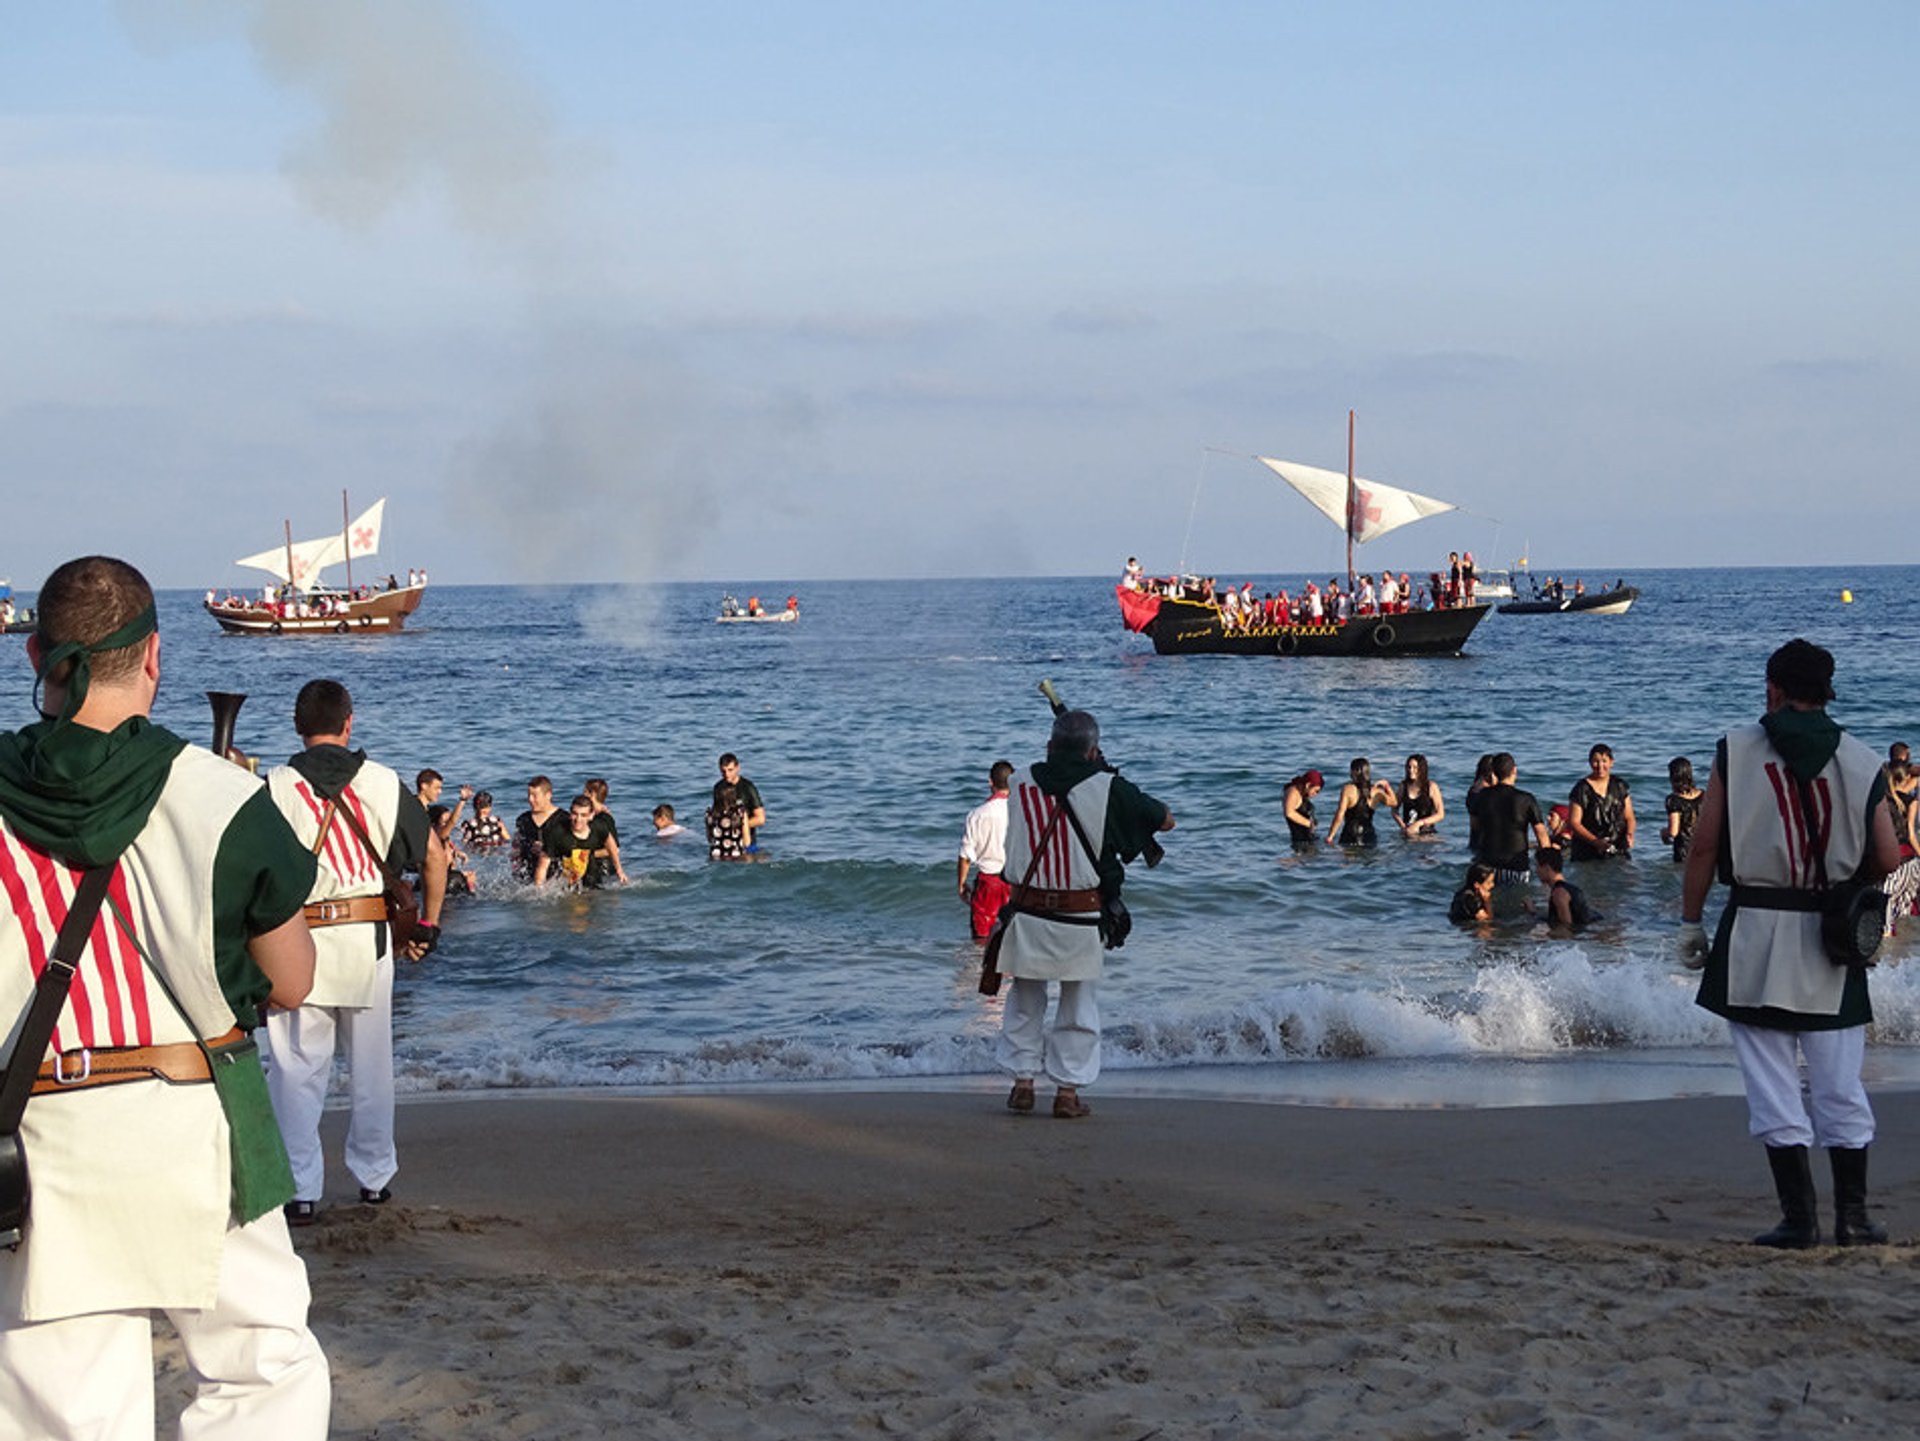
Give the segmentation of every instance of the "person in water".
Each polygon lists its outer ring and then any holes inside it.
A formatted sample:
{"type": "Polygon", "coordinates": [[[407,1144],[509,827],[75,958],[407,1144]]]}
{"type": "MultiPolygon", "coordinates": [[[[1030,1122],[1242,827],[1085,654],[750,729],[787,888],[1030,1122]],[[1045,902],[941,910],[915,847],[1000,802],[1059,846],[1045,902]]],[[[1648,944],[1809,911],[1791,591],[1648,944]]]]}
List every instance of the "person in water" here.
{"type": "Polygon", "coordinates": [[[1664,837],[1671,847],[1675,863],[1683,863],[1686,858],[1692,834],[1705,793],[1696,783],[1690,759],[1682,756],[1673,758],[1669,764],[1670,790],[1665,800],[1666,823],[1664,837]]]}
{"type": "Polygon", "coordinates": [[[1634,844],[1635,818],[1627,781],[1612,774],[1614,759],[1610,746],[1598,742],[1589,751],[1590,773],[1574,786],[1569,796],[1568,832],[1571,839],[1571,859],[1583,861],[1628,855],[1634,844]]]}
{"type": "Polygon", "coordinates": [[[1494,868],[1476,861],[1468,866],[1463,885],[1452,897],[1449,910],[1449,922],[1461,925],[1477,925],[1491,923],[1494,919],[1492,902],[1495,880],[1494,868]]]}
{"type": "Polygon", "coordinates": [[[1283,793],[1283,814],[1289,829],[1291,845],[1295,851],[1311,850],[1318,843],[1313,800],[1324,787],[1323,775],[1317,770],[1309,769],[1288,782],[1283,793]]]}
{"type": "Polygon", "coordinates": [[[551,875],[557,874],[570,886],[586,889],[604,887],[611,875],[623,884],[629,882],[620,857],[618,841],[606,817],[595,813],[592,800],[583,794],[572,799],[565,822],[550,823],[543,831],[544,853],[536,866],[535,885],[543,885],[551,875]]]}
{"type": "Polygon", "coordinates": [[[490,792],[482,790],[473,796],[474,813],[461,826],[462,840],[467,847],[477,850],[493,850],[509,844],[511,837],[504,823],[493,810],[493,799],[490,792]]]}
{"type": "Polygon", "coordinates": [[[510,867],[516,879],[531,882],[544,851],[543,833],[546,827],[562,814],[552,802],[552,782],[545,775],[537,775],[530,780],[527,787],[528,809],[516,818],[510,867]]]}
{"type": "Polygon", "coordinates": [[[734,753],[728,752],[721,756],[718,763],[721,779],[714,787],[713,799],[716,809],[722,804],[722,787],[732,787],[745,813],[748,832],[746,847],[750,853],[758,844],[753,838],[766,823],[766,811],[761,796],[753,782],[741,774],[740,762],[734,753]]]}
{"type": "Polygon", "coordinates": [[[1494,783],[1477,793],[1472,802],[1481,827],[1474,857],[1495,868],[1499,885],[1517,885],[1527,879],[1529,835],[1540,848],[1548,844],[1548,832],[1533,794],[1517,787],[1517,764],[1511,752],[1498,752],[1490,758],[1494,783]]]}
{"type": "Polygon", "coordinates": [[[1547,917],[1550,934],[1569,935],[1586,927],[1596,918],[1582,890],[1564,879],[1564,857],[1559,847],[1547,846],[1537,849],[1534,855],[1534,867],[1541,880],[1548,888],[1547,917]]]}
{"type": "Polygon", "coordinates": [[[1350,764],[1350,780],[1343,785],[1336,813],[1326,839],[1347,847],[1372,847],[1378,844],[1373,815],[1376,804],[1384,804],[1391,810],[1394,803],[1392,787],[1387,782],[1376,782],[1371,778],[1370,763],[1365,757],[1357,757],[1350,764]]]}
{"type": "Polygon", "coordinates": [[[1404,775],[1393,814],[1404,835],[1410,838],[1434,833],[1445,814],[1444,798],[1437,784],[1431,780],[1427,758],[1424,754],[1414,753],[1407,758],[1404,775]]]}
{"type": "Polygon", "coordinates": [[[652,812],[655,839],[669,839],[686,833],[686,828],[676,822],[673,805],[664,803],[655,807],[652,812]]]}

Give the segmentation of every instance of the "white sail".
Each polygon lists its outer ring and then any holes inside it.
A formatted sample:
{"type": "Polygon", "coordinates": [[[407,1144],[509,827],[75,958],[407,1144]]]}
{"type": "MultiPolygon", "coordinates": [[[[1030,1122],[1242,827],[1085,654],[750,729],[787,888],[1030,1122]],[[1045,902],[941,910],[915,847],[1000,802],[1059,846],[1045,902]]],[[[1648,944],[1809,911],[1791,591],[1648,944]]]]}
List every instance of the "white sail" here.
{"type": "Polygon", "coordinates": [[[314,540],[294,542],[291,547],[283,545],[237,560],[234,564],[265,571],[283,582],[291,581],[298,586],[309,587],[315,582],[322,567],[338,560],[342,538],[336,535],[314,540]],[[289,569],[289,553],[291,549],[291,573],[289,569]]]}
{"type": "Polygon", "coordinates": [[[289,546],[283,545],[235,561],[237,565],[266,571],[283,582],[290,581],[303,588],[310,588],[317,583],[322,569],[344,562],[350,552],[354,559],[378,553],[385,503],[382,497],[348,525],[345,535],[338,533],[310,540],[294,542],[291,547],[293,574],[289,574],[289,546]]]}
{"type": "MultiPolygon", "coordinates": [[[[1411,522],[1455,509],[1453,504],[1400,488],[1354,477],[1354,509],[1352,536],[1357,543],[1371,540],[1411,522]]],[[[1260,462],[1279,475],[1342,530],[1348,529],[1347,508],[1348,482],[1345,473],[1259,456],[1260,462]]]]}

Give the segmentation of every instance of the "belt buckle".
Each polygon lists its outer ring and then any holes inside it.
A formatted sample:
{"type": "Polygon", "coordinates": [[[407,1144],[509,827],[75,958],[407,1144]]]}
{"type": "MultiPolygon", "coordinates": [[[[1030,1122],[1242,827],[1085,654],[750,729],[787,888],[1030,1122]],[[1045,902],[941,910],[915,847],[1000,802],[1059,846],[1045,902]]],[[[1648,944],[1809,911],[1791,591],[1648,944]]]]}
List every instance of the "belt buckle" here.
{"type": "Polygon", "coordinates": [[[345,904],[334,900],[329,900],[318,903],[319,915],[317,919],[323,922],[332,921],[345,914],[346,909],[345,904]]]}
{"type": "Polygon", "coordinates": [[[54,1059],[54,1080],[57,1085],[77,1085],[86,1081],[91,1075],[91,1050],[83,1047],[74,1051],[57,1053],[54,1059]],[[77,1074],[68,1074],[66,1067],[67,1058],[75,1055],[79,1056],[80,1068],[77,1074]]]}

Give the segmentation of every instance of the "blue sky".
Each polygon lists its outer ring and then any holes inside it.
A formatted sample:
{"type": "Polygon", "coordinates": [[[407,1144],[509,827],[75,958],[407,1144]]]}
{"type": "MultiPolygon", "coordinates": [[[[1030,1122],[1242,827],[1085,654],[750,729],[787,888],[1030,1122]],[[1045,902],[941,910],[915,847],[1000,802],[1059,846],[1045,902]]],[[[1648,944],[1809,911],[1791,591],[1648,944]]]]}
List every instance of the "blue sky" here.
{"type": "Polygon", "coordinates": [[[125,553],[164,585],[236,582],[231,557],[331,524],[344,485],[359,504],[390,495],[388,562],[454,581],[712,579],[1106,572],[1133,553],[1154,569],[1327,571],[1341,537],[1240,452],[1344,466],[1346,410],[1358,410],[1361,473],[1457,501],[1467,510],[1375,542],[1362,561],[1422,570],[1449,547],[1595,573],[1646,565],[1904,561],[1916,414],[1916,7],[1905,5],[1173,4],[591,3],[587,0],[73,0],[11,11],[0,66],[0,272],[7,276],[8,345],[0,348],[0,573],[23,585],[82,550],[125,553]]]}

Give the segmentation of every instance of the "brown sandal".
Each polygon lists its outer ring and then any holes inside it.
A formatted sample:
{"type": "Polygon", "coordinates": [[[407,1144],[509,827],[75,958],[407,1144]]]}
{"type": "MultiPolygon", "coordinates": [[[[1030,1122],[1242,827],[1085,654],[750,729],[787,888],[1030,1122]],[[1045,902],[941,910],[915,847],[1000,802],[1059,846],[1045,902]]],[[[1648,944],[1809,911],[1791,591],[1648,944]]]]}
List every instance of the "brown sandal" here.
{"type": "Polygon", "coordinates": [[[1036,1097],[1034,1083],[1031,1079],[1022,1080],[1016,1079],[1006,1103],[1007,1107],[1010,1111],[1020,1114],[1031,1113],[1036,1107],[1036,1097]]]}
{"type": "Polygon", "coordinates": [[[1089,1116],[1093,1113],[1091,1106],[1079,1097],[1077,1090],[1068,1088],[1061,1088],[1055,1095],[1053,1103],[1053,1117],[1063,1119],[1077,1119],[1089,1116]]]}

